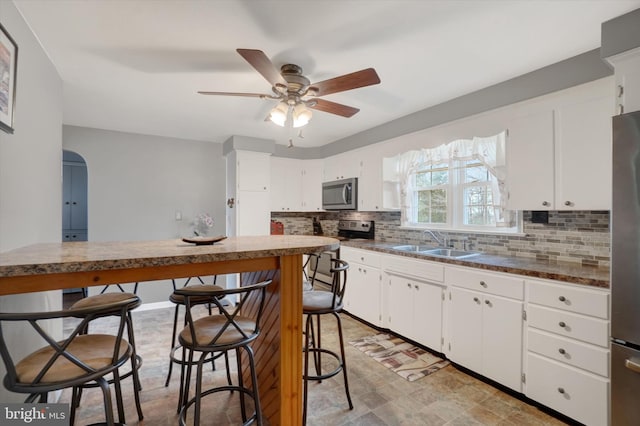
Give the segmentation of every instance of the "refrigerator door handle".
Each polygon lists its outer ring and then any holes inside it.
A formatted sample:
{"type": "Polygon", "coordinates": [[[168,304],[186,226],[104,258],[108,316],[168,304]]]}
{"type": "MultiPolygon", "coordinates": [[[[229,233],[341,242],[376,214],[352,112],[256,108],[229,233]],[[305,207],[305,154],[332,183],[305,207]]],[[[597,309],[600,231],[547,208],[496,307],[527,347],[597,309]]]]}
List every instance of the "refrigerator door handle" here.
{"type": "Polygon", "coordinates": [[[640,364],[636,362],[629,360],[631,359],[626,359],[625,362],[625,367],[630,370],[636,373],[640,373],[640,364]]]}

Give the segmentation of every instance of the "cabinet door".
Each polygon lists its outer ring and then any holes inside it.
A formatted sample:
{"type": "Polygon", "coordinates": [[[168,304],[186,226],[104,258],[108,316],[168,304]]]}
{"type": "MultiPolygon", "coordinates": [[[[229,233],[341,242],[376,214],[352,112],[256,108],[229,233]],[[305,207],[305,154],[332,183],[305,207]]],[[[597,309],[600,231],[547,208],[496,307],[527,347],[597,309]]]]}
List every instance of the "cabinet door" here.
{"type": "Polygon", "coordinates": [[[381,158],[373,156],[374,152],[366,156],[361,162],[361,175],[358,186],[359,198],[358,210],[363,211],[378,211],[383,209],[382,202],[382,192],[383,188],[382,175],[381,158]]]}
{"type": "Polygon", "coordinates": [[[544,111],[517,118],[510,124],[506,148],[507,152],[508,184],[509,197],[508,202],[508,208],[516,210],[548,210],[553,208],[554,196],[554,140],[553,111],[549,109],[544,111]]]}
{"type": "Polygon", "coordinates": [[[236,213],[236,236],[263,235],[270,235],[269,192],[245,191],[238,191],[237,196],[235,209],[236,213]]]}
{"type": "Polygon", "coordinates": [[[245,151],[237,151],[237,174],[238,190],[251,191],[268,191],[270,184],[270,176],[271,172],[270,161],[270,154],[257,152],[245,151]]]}
{"type": "Polygon", "coordinates": [[[483,346],[482,354],[483,368],[480,373],[520,393],[522,384],[521,378],[522,368],[523,302],[500,297],[487,295],[483,300],[482,336],[483,346]]]}
{"type": "Polygon", "coordinates": [[[389,315],[389,328],[395,332],[409,338],[414,339],[413,327],[414,321],[414,296],[416,292],[414,289],[414,282],[406,278],[393,275],[389,275],[388,311],[389,315]]]}
{"type": "Polygon", "coordinates": [[[443,291],[442,287],[428,283],[414,282],[413,295],[413,340],[439,352],[442,350],[442,313],[443,291]]]}
{"type": "Polygon", "coordinates": [[[324,159],[324,181],[330,181],[356,177],[360,177],[360,160],[358,152],[348,152],[330,157],[324,159]]]}
{"type": "Polygon", "coordinates": [[[302,207],[303,211],[322,211],[322,160],[307,160],[303,162],[302,179],[302,207]]]}
{"type": "Polygon", "coordinates": [[[381,313],[380,304],[381,300],[380,293],[380,270],[376,268],[372,268],[359,264],[351,264],[349,269],[347,286],[348,298],[348,311],[352,314],[378,327],[381,323],[381,313]]]}
{"type": "Polygon", "coordinates": [[[449,291],[450,298],[449,325],[449,358],[455,362],[481,374],[482,374],[482,294],[477,292],[451,287],[449,291]]]}
{"type": "Polygon", "coordinates": [[[611,121],[613,105],[613,97],[608,89],[605,95],[560,106],[556,112],[556,126],[557,130],[556,147],[556,210],[609,210],[611,205],[612,149],[612,126],[611,121]]]}
{"type": "Polygon", "coordinates": [[[275,157],[271,159],[271,170],[270,174],[271,178],[271,211],[301,211],[302,207],[302,169],[299,160],[275,157]]]}

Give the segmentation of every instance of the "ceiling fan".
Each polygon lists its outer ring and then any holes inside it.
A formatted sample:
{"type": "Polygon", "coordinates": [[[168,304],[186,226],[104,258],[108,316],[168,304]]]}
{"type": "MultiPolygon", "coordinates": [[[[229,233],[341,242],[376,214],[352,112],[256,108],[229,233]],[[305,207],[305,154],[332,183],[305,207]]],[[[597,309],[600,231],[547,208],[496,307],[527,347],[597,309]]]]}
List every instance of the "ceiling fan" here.
{"type": "Polygon", "coordinates": [[[277,125],[284,126],[290,119],[293,127],[301,127],[308,123],[311,118],[311,112],[309,108],[345,117],[350,117],[357,113],[360,109],[318,98],[326,95],[372,85],[379,84],[380,80],[375,70],[370,68],[311,84],[309,79],[303,75],[303,71],[300,66],[293,64],[284,64],[279,71],[262,51],[251,49],[236,49],[238,53],[272,85],[272,94],[198,91],[199,94],[250,97],[257,97],[262,99],[279,100],[278,104],[272,109],[268,118],[277,125]]]}

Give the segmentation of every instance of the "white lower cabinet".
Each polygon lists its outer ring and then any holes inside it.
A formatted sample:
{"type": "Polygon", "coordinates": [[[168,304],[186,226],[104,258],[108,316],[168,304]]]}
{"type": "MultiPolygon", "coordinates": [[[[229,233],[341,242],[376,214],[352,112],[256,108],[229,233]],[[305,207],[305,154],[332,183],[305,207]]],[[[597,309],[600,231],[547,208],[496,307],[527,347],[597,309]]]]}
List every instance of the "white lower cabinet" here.
{"type": "Polygon", "coordinates": [[[537,280],[527,280],[527,317],[526,396],[587,425],[609,425],[609,376],[610,362],[609,339],[609,291],[556,282],[537,280]]]}
{"type": "Polygon", "coordinates": [[[524,280],[520,277],[499,273],[482,272],[469,268],[446,267],[445,272],[445,281],[448,286],[449,320],[447,355],[453,361],[493,380],[519,392],[522,392],[522,361],[524,280]]]}
{"type": "Polygon", "coordinates": [[[454,287],[449,287],[449,338],[448,355],[451,360],[510,388],[520,392],[522,388],[522,334],[523,302],[507,298],[454,287]]]}
{"type": "Polygon", "coordinates": [[[380,259],[379,255],[370,251],[362,250],[343,246],[340,250],[340,257],[349,263],[349,269],[347,273],[347,281],[344,299],[344,309],[351,314],[360,318],[376,326],[381,326],[382,322],[381,295],[381,280],[380,259]]]}
{"type": "Polygon", "coordinates": [[[426,282],[422,282],[393,274],[384,274],[389,286],[388,309],[388,327],[399,334],[438,352],[442,352],[442,303],[444,291],[442,286],[426,282]]]}
{"type": "Polygon", "coordinates": [[[438,352],[442,352],[443,338],[443,330],[444,266],[440,263],[419,260],[401,256],[383,256],[381,263],[383,274],[383,288],[386,292],[384,297],[386,318],[384,325],[396,333],[438,352]]]}
{"type": "Polygon", "coordinates": [[[532,399],[587,425],[608,425],[608,407],[609,391],[608,380],[582,370],[576,369],[542,356],[529,352],[527,356],[527,396],[532,399]]]}

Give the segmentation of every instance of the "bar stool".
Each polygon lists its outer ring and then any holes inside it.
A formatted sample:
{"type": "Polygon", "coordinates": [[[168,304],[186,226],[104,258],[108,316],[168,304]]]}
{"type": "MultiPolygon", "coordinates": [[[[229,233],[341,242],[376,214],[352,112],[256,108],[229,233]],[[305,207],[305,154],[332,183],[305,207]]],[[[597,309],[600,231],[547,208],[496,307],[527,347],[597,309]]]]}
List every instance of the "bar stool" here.
{"type": "MultiPolygon", "coordinates": [[[[175,305],[170,357],[168,374],[165,383],[165,387],[169,386],[172,373],[173,365],[175,363],[180,365],[184,365],[185,360],[176,356],[176,352],[180,349],[180,345],[176,346],[177,328],[179,312],[180,306],[186,306],[184,295],[176,293],[177,288],[175,279],[172,279],[173,288],[174,292],[170,295],[169,300],[175,305]]],[[[210,296],[196,298],[194,296],[191,300],[192,306],[199,305],[207,305],[209,316],[212,312],[211,305],[213,304],[210,296]]],[[[182,288],[188,291],[199,291],[205,284],[202,277],[194,277],[199,281],[200,285],[196,285],[188,286],[193,277],[189,277],[184,284],[182,288]]],[[[225,364],[227,371],[227,375],[228,383],[231,384],[231,379],[229,369],[229,364],[227,355],[225,353],[225,364]]],[[[217,276],[214,276],[212,287],[219,290],[223,290],[223,288],[216,285],[217,280],[217,276]]],[[[220,354],[211,357],[212,367],[215,371],[215,360],[222,354],[220,354]]],[[[187,322],[185,317],[183,327],[187,322]]],[[[178,405],[178,411],[182,408],[178,405]]]]}
{"type": "Polygon", "coordinates": [[[343,307],[343,298],[346,286],[348,262],[338,259],[330,259],[334,264],[330,271],[332,275],[331,291],[315,290],[303,292],[303,313],[306,317],[305,328],[305,343],[303,349],[305,357],[304,363],[303,416],[303,424],[306,424],[307,415],[308,381],[322,381],[343,372],[345,390],[349,409],[353,409],[349,390],[341,319],[339,313],[343,307]],[[332,315],[336,318],[339,337],[340,354],[322,347],[321,342],[321,315],[332,315]],[[322,373],[322,354],[326,354],[334,358],[337,362],[337,366],[332,372],[322,373]],[[309,353],[312,353],[316,374],[311,376],[309,372],[309,353]]]}
{"type": "Polygon", "coordinates": [[[259,425],[263,424],[254,357],[251,343],[260,335],[260,321],[262,316],[267,287],[272,281],[267,280],[258,283],[230,289],[218,289],[213,286],[198,286],[200,291],[194,291],[188,287],[176,290],[177,294],[185,298],[187,326],[179,333],[178,340],[183,352],[183,359],[187,360],[185,373],[185,364],[181,370],[181,382],[184,388],[180,396],[182,400],[179,421],[179,425],[185,425],[187,412],[191,406],[195,404],[194,425],[200,425],[202,397],[222,391],[239,392],[242,419],[245,425],[254,421],[259,425]],[[202,391],[203,365],[214,353],[227,352],[235,349],[238,369],[238,385],[228,384],[202,391]],[[194,299],[209,297],[220,313],[195,319],[192,311],[194,299]],[[246,354],[251,378],[251,388],[244,386],[240,354],[242,348],[246,354]],[[188,398],[192,365],[197,365],[195,393],[193,398],[188,398]],[[246,396],[250,397],[254,404],[254,412],[248,419],[245,401],[246,396]],[[223,302],[225,296],[239,297],[235,307],[226,306],[223,302]],[[194,357],[196,353],[200,353],[195,362],[194,357]]]}
{"type": "MultiPolygon", "coordinates": [[[[106,424],[110,426],[115,425],[113,413],[111,393],[105,376],[112,373],[120,424],[124,423],[122,396],[120,384],[119,368],[130,358],[133,351],[132,346],[122,337],[127,321],[127,312],[139,301],[132,297],[100,306],[45,312],[0,313],[0,353],[7,372],[4,381],[5,387],[12,392],[28,394],[25,403],[47,402],[48,392],[75,387],[94,382],[102,390],[105,413],[106,424]],[[15,323],[22,323],[25,328],[20,329],[21,335],[39,335],[46,345],[17,361],[5,339],[5,334],[16,333],[15,323]],[[118,335],[94,334],[82,334],[90,322],[105,315],[116,315],[119,319],[118,335]],[[79,318],[80,322],[67,338],[57,341],[47,330],[46,321],[61,318],[79,318]]],[[[75,406],[71,405],[71,425],[75,417],[75,406]]]]}
{"type": "MultiPolygon", "coordinates": [[[[132,376],[134,391],[134,399],[139,420],[143,420],[144,416],[141,407],[139,392],[142,388],[139,376],[139,370],[142,365],[142,360],[141,356],[137,354],[131,311],[140,306],[142,302],[139,296],[133,293],[121,292],[110,292],[86,297],[74,303],[70,308],[71,310],[90,309],[100,309],[103,307],[129,300],[136,301],[128,304],[125,320],[128,340],[132,348],[130,360],[131,360],[131,369],[120,377],[120,380],[125,379],[132,376]]],[[[96,387],[96,384],[90,383],[79,386],[73,388],[72,406],[76,408],[79,406],[82,394],[82,389],[87,388],[96,387]]],[[[120,314],[117,308],[112,310],[101,310],[101,314],[93,319],[111,316],[116,316],[120,314]]],[[[89,321],[87,323],[84,333],[88,332],[89,321]]],[[[124,423],[124,414],[121,415],[122,421],[124,423]]],[[[114,383],[110,379],[109,384],[114,383]]]]}

